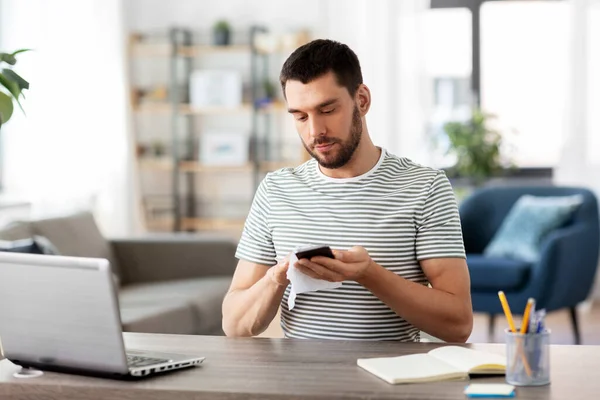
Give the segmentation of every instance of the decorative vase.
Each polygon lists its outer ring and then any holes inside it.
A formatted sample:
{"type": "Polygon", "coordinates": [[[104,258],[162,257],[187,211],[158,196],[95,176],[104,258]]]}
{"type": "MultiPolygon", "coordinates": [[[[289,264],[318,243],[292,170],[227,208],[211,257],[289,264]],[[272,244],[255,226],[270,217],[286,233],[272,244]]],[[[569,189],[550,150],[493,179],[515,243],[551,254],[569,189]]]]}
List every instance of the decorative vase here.
{"type": "Polygon", "coordinates": [[[225,46],[230,44],[230,32],[227,30],[215,30],[213,33],[213,41],[214,45],[219,46],[225,46]]]}

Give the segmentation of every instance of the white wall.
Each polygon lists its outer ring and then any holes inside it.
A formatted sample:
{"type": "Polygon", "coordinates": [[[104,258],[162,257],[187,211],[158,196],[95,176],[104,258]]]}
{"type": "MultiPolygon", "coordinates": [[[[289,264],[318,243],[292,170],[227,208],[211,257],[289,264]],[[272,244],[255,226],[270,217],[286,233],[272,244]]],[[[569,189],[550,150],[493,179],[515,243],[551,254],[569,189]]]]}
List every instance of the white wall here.
{"type": "Polygon", "coordinates": [[[127,234],[135,223],[131,210],[134,206],[128,190],[131,186],[129,156],[131,148],[128,142],[128,96],[124,71],[126,39],[123,34],[122,5],[121,0],[2,0],[0,19],[1,50],[12,51],[21,48],[29,48],[34,50],[20,55],[15,70],[31,83],[23,102],[24,114],[17,110],[10,121],[2,127],[1,139],[4,145],[3,168],[6,195],[18,197],[31,204],[31,218],[44,218],[91,208],[95,213],[101,228],[108,236],[127,234]]]}

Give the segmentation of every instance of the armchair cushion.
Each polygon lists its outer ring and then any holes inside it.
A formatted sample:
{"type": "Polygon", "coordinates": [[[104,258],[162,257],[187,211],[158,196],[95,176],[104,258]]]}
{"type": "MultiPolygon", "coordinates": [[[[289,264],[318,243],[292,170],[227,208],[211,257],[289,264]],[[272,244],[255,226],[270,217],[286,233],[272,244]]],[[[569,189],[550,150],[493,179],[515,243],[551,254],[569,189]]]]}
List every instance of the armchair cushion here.
{"type": "Polygon", "coordinates": [[[513,259],[488,257],[480,254],[467,254],[467,260],[471,281],[471,288],[473,292],[483,291],[486,292],[502,290],[505,291],[513,291],[518,290],[524,286],[529,278],[532,264],[528,262],[513,259]]]}
{"type": "Polygon", "coordinates": [[[564,224],[572,218],[573,213],[583,201],[583,197],[579,195],[563,196],[542,196],[522,195],[512,207],[489,244],[484,250],[484,255],[491,257],[505,257],[530,263],[537,262],[540,257],[541,243],[548,233],[564,224]]]}

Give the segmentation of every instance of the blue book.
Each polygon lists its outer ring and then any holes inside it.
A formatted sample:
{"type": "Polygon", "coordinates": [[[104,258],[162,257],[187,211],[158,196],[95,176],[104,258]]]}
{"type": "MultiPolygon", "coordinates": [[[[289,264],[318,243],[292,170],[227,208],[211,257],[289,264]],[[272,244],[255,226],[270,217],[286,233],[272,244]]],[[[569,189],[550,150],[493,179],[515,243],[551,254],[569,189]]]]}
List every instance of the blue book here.
{"type": "Polygon", "coordinates": [[[508,398],[515,397],[515,389],[513,385],[506,384],[488,383],[479,383],[475,384],[470,384],[465,388],[464,393],[467,397],[472,398],[508,398]]]}

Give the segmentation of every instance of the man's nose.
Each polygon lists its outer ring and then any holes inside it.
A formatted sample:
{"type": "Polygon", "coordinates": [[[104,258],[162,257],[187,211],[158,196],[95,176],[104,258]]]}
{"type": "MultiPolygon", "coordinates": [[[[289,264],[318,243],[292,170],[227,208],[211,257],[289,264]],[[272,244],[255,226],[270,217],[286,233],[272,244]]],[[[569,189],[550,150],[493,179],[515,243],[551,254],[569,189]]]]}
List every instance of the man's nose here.
{"type": "Polygon", "coordinates": [[[327,132],[326,131],[325,125],[323,119],[319,117],[314,117],[309,119],[309,133],[311,137],[315,138],[323,135],[327,132]]]}

